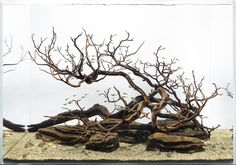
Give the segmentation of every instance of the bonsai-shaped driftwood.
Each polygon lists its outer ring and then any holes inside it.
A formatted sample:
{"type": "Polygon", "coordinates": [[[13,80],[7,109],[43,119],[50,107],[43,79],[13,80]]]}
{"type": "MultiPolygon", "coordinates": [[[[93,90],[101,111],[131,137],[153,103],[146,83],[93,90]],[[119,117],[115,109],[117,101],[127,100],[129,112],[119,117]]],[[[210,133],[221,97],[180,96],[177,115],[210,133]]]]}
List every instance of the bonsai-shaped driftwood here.
{"type": "MultiPolygon", "coordinates": [[[[187,81],[181,68],[175,66],[178,59],[162,60],[159,56],[159,52],[165,49],[160,46],[153,55],[153,62],[138,60],[138,57],[135,58],[143,43],[134,51],[130,51],[130,45],[133,41],[128,32],[126,37],[115,42],[115,35],[112,35],[101,43],[94,42],[93,35],[88,34],[84,31],[76,37],[71,39],[73,46],[67,45],[65,50],[56,46],[57,35],[53,29],[53,35],[51,40],[41,39],[37,41],[32,34],[32,40],[35,51],[29,53],[33,62],[39,66],[41,70],[51,75],[57,80],[61,81],[70,86],[78,89],[83,84],[88,84],[95,83],[99,81],[106,81],[106,77],[122,77],[138,95],[131,100],[127,98],[127,94],[122,92],[115,87],[101,93],[106,98],[107,102],[115,104],[115,111],[109,111],[104,105],[96,104],[88,109],[81,107],[79,99],[72,99],[67,103],[74,104],[78,107],[75,111],[66,107],[67,111],[52,117],[40,123],[29,125],[29,131],[38,131],[37,137],[46,140],[58,140],[63,143],[72,144],[79,143],[85,143],[88,149],[112,151],[118,147],[117,139],[122,139],[126,141],[136,142],[140,140],[147,140],[148,136],[156,132],[169,133],[180,135],[182,130],[191,128],[196,131],[189,132],[182,132],[184,136],[196,136],[200,138],[210,138],[210,132],[216,128],[208,128],[203,125],[200,114],[208,101],[219,95],[219,89],[214,83],[212,94],[206,95],[203,91],[203,78],[198,81],[195,76],[194,72],[192,72],[192,81],[187,81]],[[80,120],[79,124],[75,126],[53,126],[74,119],[80,120]],[[150,116],[150,123],[146,124],[136,123],[137,119],[150,116]],[[102,120],[98,121],[89,118],[98,114],[102,120]],[[140,87],[139,82],[145,83],[145,88],[140,87]],[[149,109],[149,113],[145,113],[144,109],[149,109]],[[75,50],[76,54],[72,51],[75,50]]],[[[203,144],[191,139],[189,140],[202,148],[203,144]]],[[[161,141],[160,147],[166,146],[170,142],[161,141]]],[[[157,144],[153,143],[153,139],[149,139],[149,143],[157,144]]],[[[190,145],[192,150],[197,145],[190,145]]],[[[190,144],[184,140],[182,144],[190,144]]]]}

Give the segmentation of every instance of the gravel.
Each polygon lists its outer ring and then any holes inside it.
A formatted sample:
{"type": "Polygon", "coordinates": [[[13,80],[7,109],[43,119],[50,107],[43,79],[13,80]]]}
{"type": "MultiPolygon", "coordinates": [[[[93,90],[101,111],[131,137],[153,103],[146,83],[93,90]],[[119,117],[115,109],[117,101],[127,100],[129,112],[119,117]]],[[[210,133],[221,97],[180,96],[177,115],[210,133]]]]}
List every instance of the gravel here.
{"type": "Polygon", "coordinates": [[[4,134],[7,134],[4,139],[4,149],[7,148],[9,149],[10,141],[16,137],[18,141],[4,156],[4,160],[13,161],[167,161],[216,161],[220,160],[227,161],[233,161],[233,135],[232,130],[228,129],[216,129],[212,134],[211,138],[205,141],[205,151],[198,152],[190,154],[191,153],[178,153],[173,151],[169,152],[160,152],[159,150],[153,151],[146,151],[146,144],[134,144],[120,143],[120,147],[116,150],[110,153],[94,151],[86,150],[84,145],[66,146],[58,144],[51,142],[43,142],[35,138],[35,133],[25,133],[25,136],[22,136],[22,133],[13,133],[9,134],[9,131],[4,131],[4,134]],[[19,140],[18,134],[21,134],[21,139],[19,140]]]}

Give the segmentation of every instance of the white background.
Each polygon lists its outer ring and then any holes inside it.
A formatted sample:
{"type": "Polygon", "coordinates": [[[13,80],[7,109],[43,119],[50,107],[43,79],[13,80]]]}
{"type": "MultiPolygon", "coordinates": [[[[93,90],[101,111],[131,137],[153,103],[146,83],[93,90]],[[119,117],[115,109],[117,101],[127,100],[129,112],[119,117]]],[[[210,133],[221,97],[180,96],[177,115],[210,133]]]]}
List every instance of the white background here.
{"type": "MultiPolygon", "coordinates": [[[[4,5],[3,16],[3,24],[4,36],[12,35],[14,48],[11,55],[4,62],[17,61],[21,52],[20,45],[23,45],[25,50],[32,50],[30,37],[34,32],[37,37],[50,37],[53,25],[58,35],[59,45],[64,46],[70,41],[70,36],[75,36],[81,32],[83,27],[89,33],[94,34],[95,38],[100,41],[112,34],[125,35],[125,31],[129,31],[134,39],[134,47],[145,41],[145,44],[137,55],[141,58],[149,60],[153,58],[152,54],[160,44],[166,48],[161,54],[168,58],[175,57],[179,59],[179,65],[184,68],[186,73],[190,73],[194,69],[198,78],[205,76],[205,91],[210,92],[212,88],[211,83],[215,82],[219,86],[226,86],[227,82],[231,84],[230,88],[233,89],[233,58],[232,5],[192,5],[190,4],[180,5],[104,5],[14,5],[4,5]]],[[[36,65],[29,61],[25,61],[19,65],[15,71],[3,75],[3,116],[12,121],[26,124],[39,122],[45,119],[44,115],[55,115],[65,110],[60,108],[64,103],[65,98],[70,97],[74,94],[81,96],[88,92],[89,96],[83,100],[82,105],[88,108],[97,103],[103,104],[104,99],[97,95],[96,90],[103,90],[109,87],[116,86],[123,91],[127,90],[127,84],[121,79],[116,80],[112,79],[88,86],[84,85],[80,88],[75,89],[55,80],[49,75],[40,71],[36,65]]],[[[206,125],[213,126],[219,124],[224,128],[232,128],[234,117],[233,99],[224,95],[209,102],[203,111],[203,115],[209,117],[204,120],[206,125]]]]}

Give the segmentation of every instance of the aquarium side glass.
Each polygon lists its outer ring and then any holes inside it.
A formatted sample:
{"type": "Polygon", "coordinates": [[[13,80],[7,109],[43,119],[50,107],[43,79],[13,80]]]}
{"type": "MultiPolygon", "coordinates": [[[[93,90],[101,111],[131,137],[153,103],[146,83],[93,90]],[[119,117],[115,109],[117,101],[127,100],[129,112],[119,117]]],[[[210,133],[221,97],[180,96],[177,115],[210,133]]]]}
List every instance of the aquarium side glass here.
{"type": "MultiPolygon", "coordinates": [[[[232,115],[236,116],[236,101],[235,97],[236,91],[236,75],[235,77],[236,73],[236,0],[233,0],[233,36],[234,34],[233,41],[233,49],[234,65],[234,70],[233,74],[234,80],[234,114],[232,115]]],[[[235,149],[236,141],[236,136],[235,138],[236,130],[236,119],[234,116],[234,124],[233,129],[234,127],[233,134],[233,147],[234,145],[233,150],[233,164],[236,164],[236,147],[235,149]]]]}
{"type": "MultiPolygon", "coordinates": [[[[24,102],[18,103],[21,105],[25,104],[25,106],[29,109],[25,108],[25,111],[28,113],[24,116],[25,118],[21,119],[23,121],[20,121],[19,116],[15,115],[14,116],[13,121],[17,121],[17,118],[20,122],[21,125],[23,122],[32,124],[33,123],[41,121],[45,119],[43,115],[48,115],[48,110],[49,109],[51,109],[53,110],[49,112],[52,113],[49,115],[55,115],[63,111],[64,110],[60,109],[60,105],[62,105],[64,100],[67,96],[65,95],[61,96],[60,100],[56,103],[54,104],[57,105],[51,108],[48,108],[50,106],[48,105],[47,106],[48,109],[38,106],[37,105],[36,103],[38,102],[38,105],[45,105],[41,103],[43,99],[47,101],[45,98],[49,97],[48,98],[49,101],[51,99],[50,95],[50,93],[52,97],[56,95],[55,94],[56,92],[60,93],[58,95],[63,91],[58,90],[61,89],[65,89],[65,93],[68,92],[68,93],[71,92],[69,96],[74,94],[74,89],[69,88],[64,85],[66,84],[59,83],[49,77],[49,76],[42,72],[39,72],[37,67],[33,65],[29,64],[29,62],[24,62],[24,64],[19,67],[18,66],[18,70],[11,74],[17,74],[18,71],[20,74],[20,70],[24,67],[29,70],[26,72],[24,72],[25,74],[26,79],[27,83],[28,86],[24,86],[27,90],[27,96],[25,96],[29,99],[24,102]],[[36,77],[38,76],[31,75],[36,69],[40,76],[36,77]],[[30,111],[30,107],[32,108],[34,104],[38,109],[38,111],[34,110],[30,111]],[[52,80],[52,83],[50,84],[47,80],[52,80]],[[59,88],[55,88],[54,81],[56,85],[57,84],[58,84],[57,87],[59,88]],[[43,88],[42,84],[44,84],[46,88],[43,88]],[[51,91],[51,93],[47,91],[49,88],[51,91]],[[43,79],[44,77],[46,81],[42,81],[43,79]],[[34,92],[34,91],[38,90],[38,93],[34,92]],[[29,120],[28,122],[26,118],[28,118],[29,118],[29,120]],[[50,88],[50,86],[51,85],[54,87],[50,88]],[[40,93],[42,94],[44,95],[39,95],[40,93]],[[28,76],[30,77],[27,78],[27,75],[28,76]],[[44,90],[46,94],[43,93],[44,92],[44,90]],[[36,87],[36,88],[33,87],[37,86],[36,87]],[[38,99],[33,99],[36,98],[38,99]],[[42,73],[42,77],[41,75],[42,73]]],[[[42,6],[38,5],[38,6],[34,4],[34,5],[28,7],[29,10],[28,15],[29,16],[28,20],[24,21],[26,22],[26,25],[25,25],[28,29],[24,31],[28,31],[28,32],[27,35],[28,38],[30,38],[30,35],[36,31],[37,32],[38,30],[38,33],[36,33],[36,36],[40,37],[40,35],[45,36],[45,32],[50,38],[51,32],[51,26],[42,24],[41,26],[38,22],[39,19],[37,18],[41,18],[41,15],[48,19],[52,19],[53,20],[49,23],[55,21],[55,25],[56,24],[60,25],[60,20],[58,20],[62,18],[56,19],[54,20],[53,17],[53,12],[50,12],[52,6],[46,6],[48,5],[42,6]],[[45,11],[45,13],[41,12],[43,13],[40,15],[39,14],[40,12],[38,11],[45,11]],[[47,14],[48,11],[48,16],[47,14]],[[28,34],[29,33],[32,33],[30,34],[28,34]]],[[[0,2],[0,44],[1,42],[0,49],[0,54],[2,54],[2,42],[3,44],[2,35],[2,6],[0,2]]],[[[0,70],[1,74],[0,79],[0,101],[2,102],[2,64],[2,60],[0,57],[0,70]]],[[[234,123],[231,122],[227,125],[224,127],[230,128],[231,124],[234,125],[234,135],[235,135],[236,131],[235,125],[236,126],[235,122],[236,122],[235,118],[230,115],[224,117],[224,119],[231,116],[231,118],[233,118],[234,123]]],[[[2,129],[3,131],[2,124],[2,113],[0,113],[0,129],[1,127],[0,134],[0,139],[1,137],[0,145],[1,145],[0,147],[2,147],[2,129]]],[[[70,27],[69,26],[65,34],[58,33],[60,37],[60,35],[69,35],[65,37],[67,37],[74,33],[74,31],[70,29],[70,27]]],[[[236,63],[236,46],[235,37],[236,35],[234,31],[234,64],[236,63]]],[[[208,113],[208,115],[211,115],[210,118],[216,120],[216,121],[213,122],[219,122],[215,118],[218,117],[219,119],[222,118],[220,114],[217,116],[216,116],[217,114],[212,115],[212,113],[208,113]]],[[[26,42],[24,44],[26,50],[27,50],[27,46],[31,49],[30,45],[32,44],[30,39],[29,42],[26,38],[26,42]]],[[[131,36],[138,40],[143,40],[154,39],[152,38],[144,38],[135,36],[131,36]]],[[[174,54],[176,52],[171,52],[170,47],[171,49],[171,43],[167,42],[167,53],[169,50],[169,52],[174,54]]],[[[155,42],[161,42],[162,38],[159,36],[162,36],[158,33],[156,33],[158,39],[155,40],[155,42]]],[[[211,61],[207,61],[209,62],[209,66],[213,64],[210,63],[214,63],[214,55],[216,54],[212,53],[213,54],[211,58],[210,56],[209,59],[212,58],[211,61]]],[[[234,75],[234,79],[233,83],[234,95],[236,92],[236,88],[234,85],[236,84],[236,80],[234,75]]],[[[236,18],[235,13],[236,15],[235,8],[235,4],[234,7],[234,28],[236,28],[235,23],[236,18]]],[[[57,10],[53,9],[59,13],[60,6],[54,6],[57,10]]],[[[235,115],[235,105],[234,108],[230,107],[230,110],[234,110],[234,112],[230,111],[229,113],[233,112],[235,117],[236,113],[235,115]]],[[[173,7],[173,9],[179,10],[181,10],[179,5],[175,7],[173,7]]],[[[168,40],[168,39],[176,37],[177,36],[170,36],[170,38],[167,38],[163,37],[164,39],[162,40],[168,40]]],[[[235,160],[236,153],[235,148],[234,146],[234,163],[236,163],[235,160]]],[[[211,16],[209,13],[209,20],[206,19],[206,24],[208,24],[211,16]]],[[[61,27],[56,26],[55,29],[60,32],[60,28],[61,27]]],[[[189,17],[186,17],[186,20],[190,22],[192,22],[190,18],[189,20],[189,17]]],[[[236,74],[236,67],[234,65],[234,74],[235,76],[236,74]]],[[[9,19],[10,17],[6,15],[5,15],[4,19],[9,19]]],[[[2,112],[2,104],[1,102],[0,107],[0,112],[2,112]]],[[[177,48],[173,46],[179,53],[181,48],[177,49],[177,48]]],[[[88,32],[91,33],[96,33],[96,29],[95,32],[91,30],[88,32]]],[[[172,8],[167,6],[165,7],[169,10],[172,9],[172,8]]],[[[18,9],[22,7],[23,10],[23,5],[19,5],[18,9]]],[[[74,9],[76,8],[74,4],[71,8],[74,9]]],[[[70,8],[66,4],[64,8],[70,8]]],[[[78,28],[78,34],[81,30],[82,29],[78,28]]],[[[108,7],[104,7],[104,10],[107,10],[108,7]]],[[[235,136],[234,137],[234,145],[236,140],[235,136]]],[[[0,155],[2,155],[2,150],[0,150],[0,155]]],[[[183,58],[188,59],[187,55],[183,58]]],[[[197,7],[201,7],[199,4],[195,9],[195,11],[197,7]]],[[[5,38],[6,33],[5,32],[3,37],[5,38]]],[[[229,102],[229,105],[231,105],[231,101],[227,101],[229,102]]],[[[184,59],[180,59],[180,61],[184,61],[184,59]]],[[[63,33],[65,29],[61,29],[62,32],[63,30],[63,33]]],[[[169,30],[167,30],[162,33],[165,33],[169,30]]],[[[212,69],[211,71],[215,68],[214,67],[210,68],[212,69]]],[[[210,72],[209,72],[211,77],[212,72],[210,72]]],[[[147,34],[144,36],[146,37],[149,35],[147,34]]],[[[15,40],[20,39],[16,37],[15,40]]],[[[218,66],[223,68],[225,66],[218,66]]],[[[205,61],[208,60],[207,56],[205,61]]],[[[183,5],[183,8],[187,7],[183,5]]],[[[100,7],[98,6],[97,8],[101,8],[101,5],[100,7]]],[[[216,45],[210,45],[213,47],[216,45]]],[[[198,67],[199,65],[200,64],[195,65],[198,67]]],[[[227,120],[224,120],[224,122],[227,122],[227,120]]],[[[167,1],[170,2],[175,2],[173,1],[167,1]]],[[[190,1],[190,3],[193,2],[195,1],[190,1]]],[[[67,11],[73,11],[71,10],[67,9],[69,10],[67,11]]],[[[76,13],[78,13],[80,12],[77,12],[75,9],[76,13]]],[[[171,41],[170,39],[170,41],[174,43],[174,41],[171,41]]],[[[194,47],[193,49],[194,49],[198,50],[194,47]]],[[[191,4],[190,7],[193,7],[191,4]]],[[[196,18],[199,18],[197,15],[196,18]]],[[[209,30],[215,29],[211,27],[212,29],[209,30]]],[[[178,37],[182,39],[181,37],[180,36],[178,37]]],[[[215,21],[218,23],[216,19],[215,21]]],[[[4,77],[4,81],[6,80],[4,77]]],[[[214,25],[213,23],[211,26],[214,25]]],[[[184,43],[187,44],[188,42],[184,43]]],[[[93,3],[97,4],[94,2],[93,2],[93,3]]],[[[87,8],[89,8],[88,5],[87,8]]],[[[80,8],[78,7],[77,7],[78,9],[80,8]]],[[[205,10],[206,9],[202,10],[205,11],[205,10]]],[[[201,21],[201,19],[198,20],[201,21]]],[[[3,20],[4,22],[6,21],[4,20],[3,20]]],[[[11,21],[14,22],[14,20],[11,21]]],[[[159,28],[161,26],[160,24],[159,28]]],[[[151,33],[150,37],[152,35],[151,33]]],[[[228,104],[226,103],[225,103],[226,105],[228,104]]],[[[76,1],[79,2],[81,1],[76,1]]],[[[158,1],[161,2],[163,1],[158,1]]],[[[164,18],[164,13],[163,16],[164,18]]],[[[128,26],[127,24],[126,27],[128,26]]],[[[23,27],[18,27],[21,28],[23,27]]],[[[211,33],[214,34],[216,33],[211,33]]],[[[233,43],[228,43],[231,44],[233,43]]],[[[219,75],[221,74],[220,72],[219,75]]],[[[234,99],[235,101],[235,96],[234,99]]],[[[228,99],[227,97],[226,100],[228,99]]]]}
{"type": "Polygon", "coordinates": [[[0,55],[1,53],[0,60],[0,164],[4,163],[3,162],[2,157],[3,153],[2,152],[3,138],[2,133],[4,132],[2,132],[3,130],[2,126],[3,122],[2,121],[2,57],[1,59],[2,55],[2,18],[3,20],[2,15],[2,3],[0,0],[0,55]]]}

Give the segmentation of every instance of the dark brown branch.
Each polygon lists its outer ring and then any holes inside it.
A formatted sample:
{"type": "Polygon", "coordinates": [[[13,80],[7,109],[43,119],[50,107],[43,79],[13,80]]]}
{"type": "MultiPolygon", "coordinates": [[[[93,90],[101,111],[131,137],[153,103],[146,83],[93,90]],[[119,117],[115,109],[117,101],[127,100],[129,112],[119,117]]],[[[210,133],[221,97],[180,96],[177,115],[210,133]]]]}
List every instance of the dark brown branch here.
{"type": "MultiPolygon", "coordinates": [[[[194,72],[192,72],[192,82],[188,83],[184,77],[184,72],[180,74],[181,68],[175,66],[178,60],[174,58],[169,61],[160,57],[160,51],[164,49],[160,45],[154,54],[155,62],[141,62],[138,58],[133,62],[129,59],[138,53],[143,43],[134,51],[130,52],[129,42],[134,42],[127,31],[127,36],[117,42],[114,42],[115,35],[111,35],[107,42],[105,39],[101,44],[96,44],[93,39],[93,35],[89,35],[85,30],[75,38],[71,38],[74,47],[77,51],[77,56],[71,53],[68,44],[64,54],[61,48],[58,48],[57,51],[63,60],[66,60],[67,66],[60,66],[61,61],[55,61],[51,50],[54,49],[56,42],[56,34],[53,29],[53,36],[48,46],[44,46],[46,41],[42,38],[37,45],[32,35],[32,39],[35,50],[35,57],[30,53],[32,60],[38,65],[42,67],[47,66],[48,70],[43,70],[50,74],[56,79],[65,83],[73,87],[79,87],[83,83],[89,84],[103,80],[109,76],[120,77],[124,78],[133,89],[141,95],[128,104],[116,87],[117,98],[110,99],[109,90],[103,93],[109,103],[115,103],[122,102],[125,106],[119,106],[123,109],[115,113],[109,113],[107,110],[108,118],[116,119],[117,123],[108,129],[103,128],[99,122],[91,122],[83,109],[77,104],[80,110],[68,112],[59,116],[53,117],[44,123],[39,124],[38,126],[50,125],[67,121],[71,119],[85,120],[82,122],[89,127],[94,124],[103,131],[116,131],[123,126],[132,122],[143,116],[147,117],[147,113],[143,112],[143,108],[148,108],[151,113],[152,119],[151,119],[153,127],[158,130],[167,131],[177,130],[185,123],[192,122],[196,122],[196,117],[198,117],[208,101],[220,95],[218,91],[220,88],[213,84],[215,88],[212,94],[208,96],[204,93],[202,88],[203,84],[203,78],[199,81],[196,80],[194,72]],[[162,126],[157,123],[158,117],[175,120],[169,125],[162,126]],[[143,80],[151,92],[147,93],[136,81],[143,80]],[[78,40],[84,37],[83,45],[86,45],[82,48],[78,45],[81,45],[78,40]],[[178,94],[181,92],[184,96],[184,98],[178,94]],[[78,80],[72,82],[71,79],[78,80]],[[79,111],[83,115],[78,115],[79,111]],[[85,66],[88,70],[84,70],[85,66]],[[166,113],[162,112],[166,109],[166,113]]],[[[34,127],[38,125],[30,125],[34,127]]]]}
{"type": "Polygon", "coordinates": [[[3,119],[3,126],[14,131],[19,132],[25,132],[26,131],[25,126],[26,125],[17,124],[10,121],[4,118],[3,119]]]}
{"type": "Polygon", "coordinates": [[[110,114],[106,107],[103,106],[98,104],[96,104],[90,108],[89,109],[85,111],[77,110],[65,112],[61,113],[56,116],[42,122],[41,123],[28,125],[28,131],[36,131],[40,128],[43,128],[59,124],[66,122],[75,118],[72,117],[76,116],[79,118],[84,116],[88,118],[92,117],[96,115],[98,115],[102,118],[104,119],[108,117],[110,114]]]}

